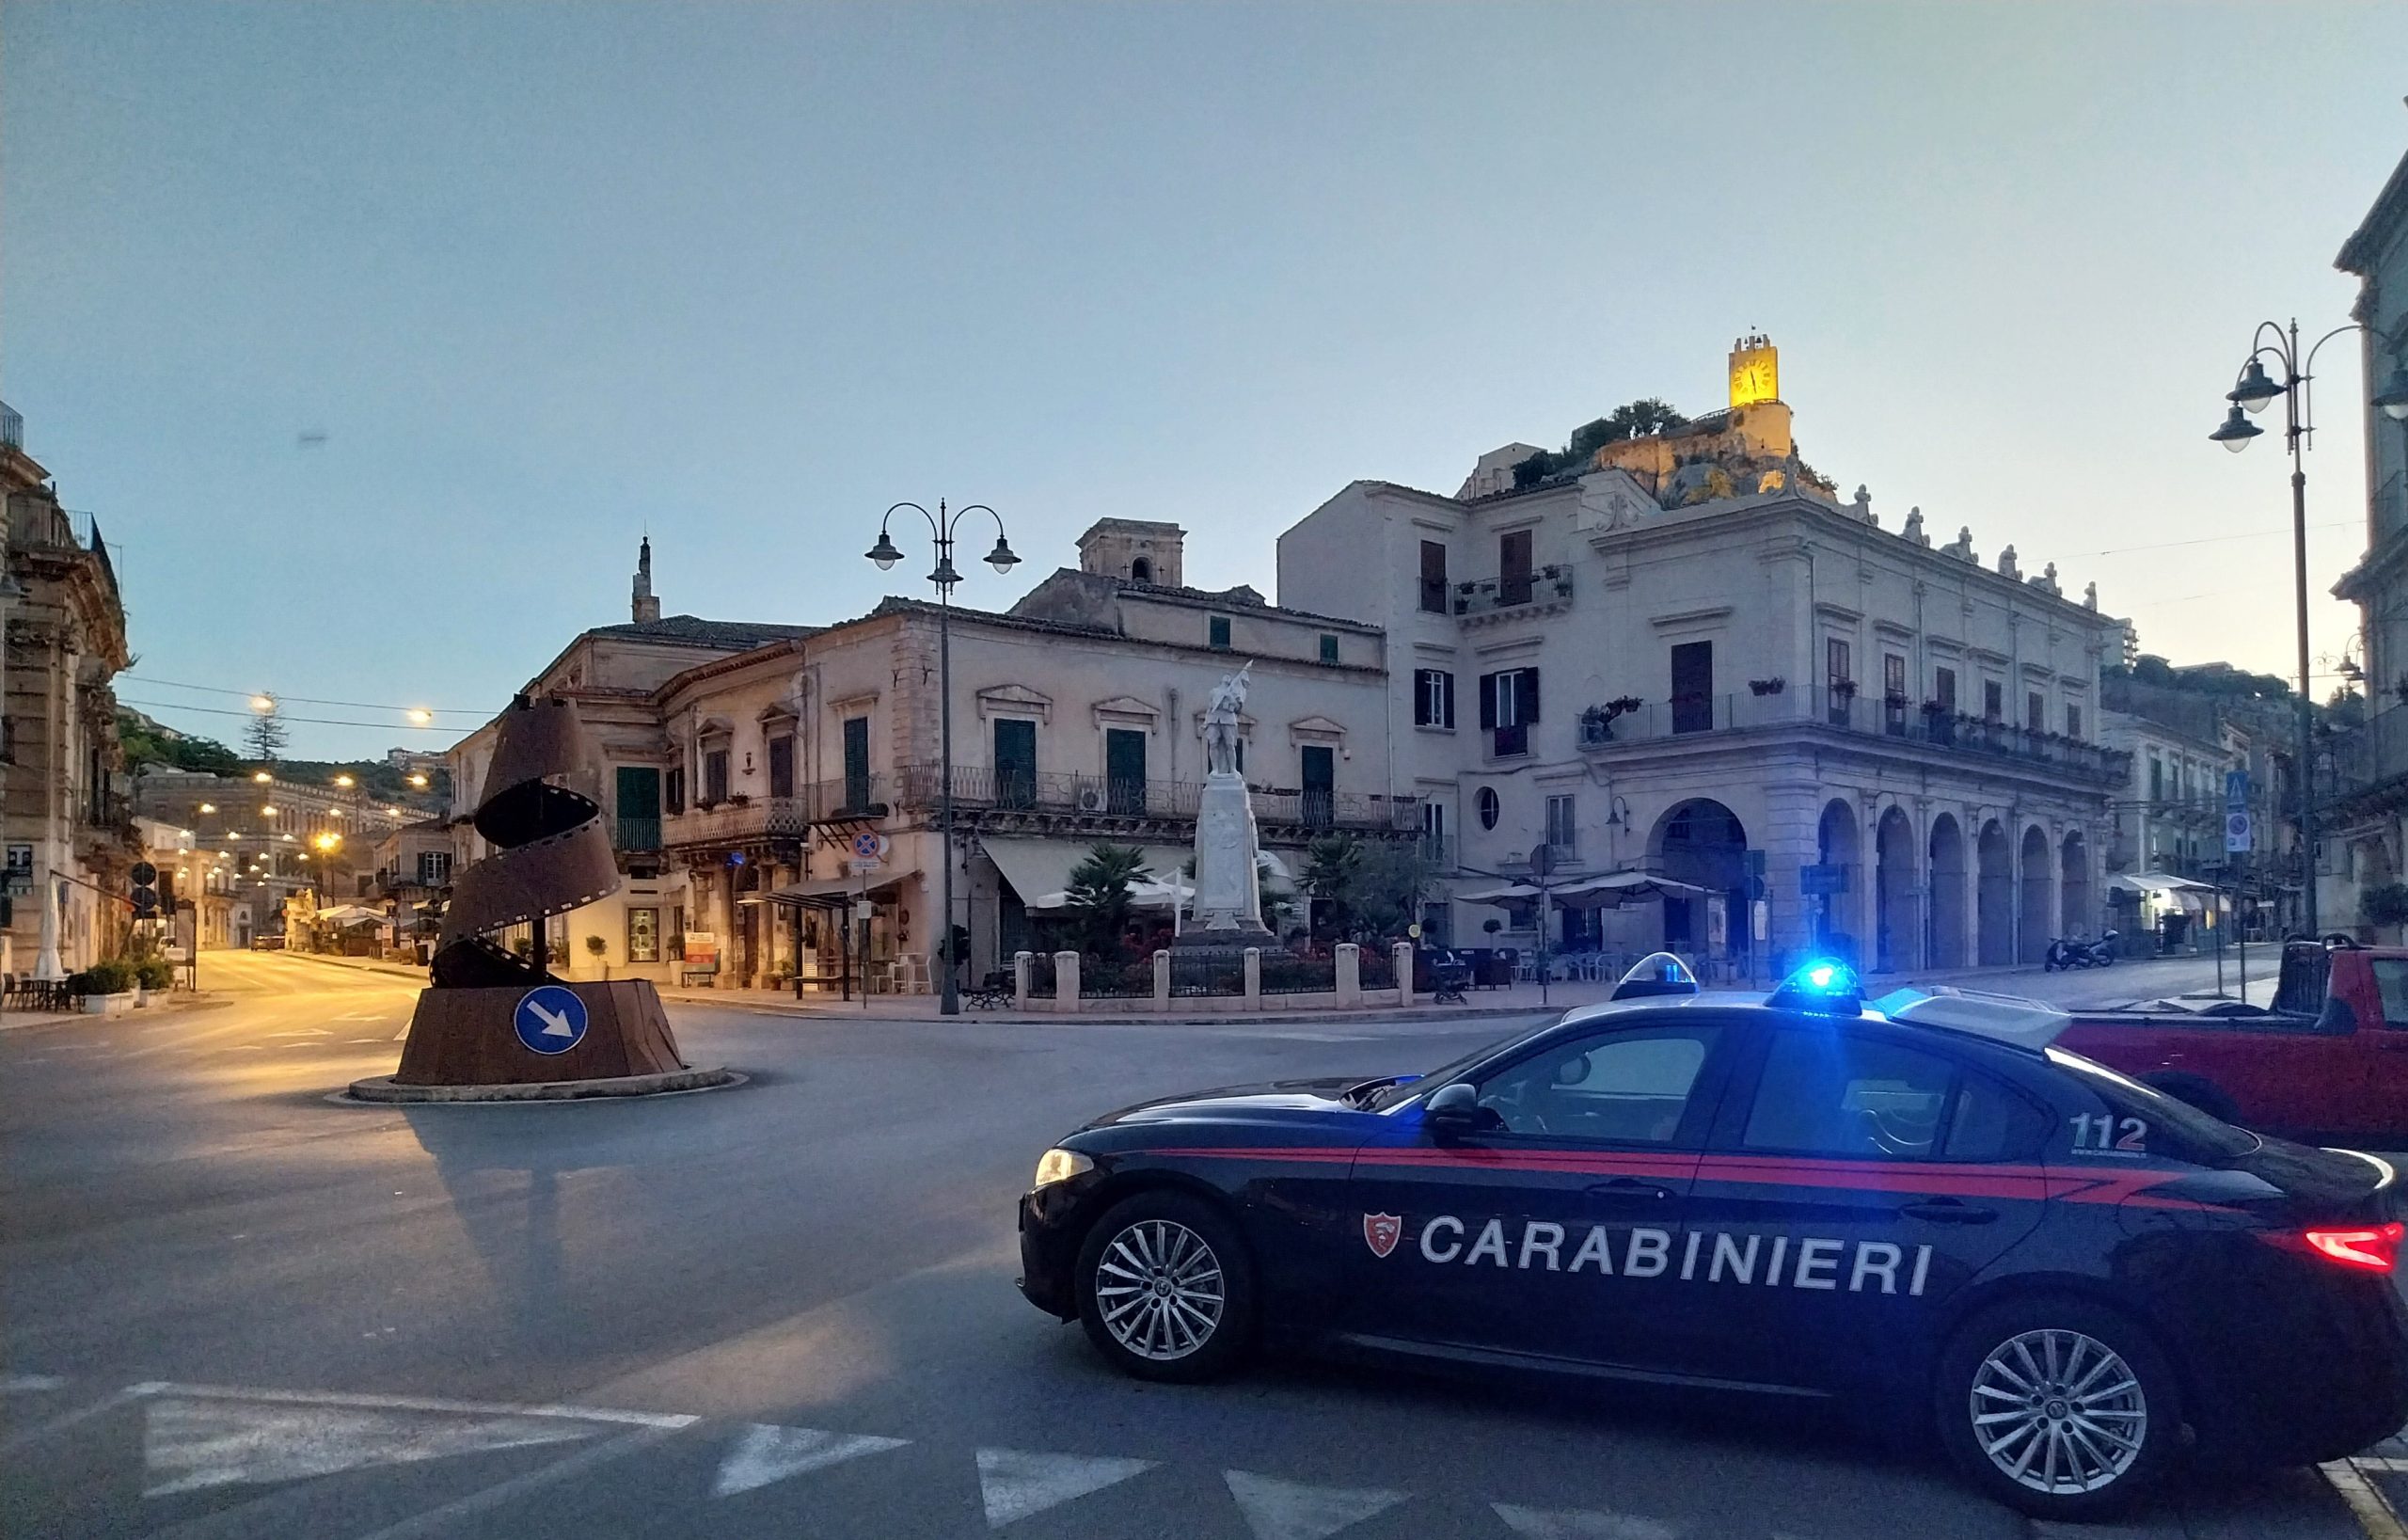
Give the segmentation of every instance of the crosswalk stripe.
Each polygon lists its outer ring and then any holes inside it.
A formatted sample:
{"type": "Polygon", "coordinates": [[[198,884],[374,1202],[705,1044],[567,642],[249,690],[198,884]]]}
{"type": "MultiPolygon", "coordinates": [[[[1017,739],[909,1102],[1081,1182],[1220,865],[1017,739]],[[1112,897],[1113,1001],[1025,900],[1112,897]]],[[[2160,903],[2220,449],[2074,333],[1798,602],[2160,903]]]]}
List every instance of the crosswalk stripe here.
{"type": "Polygon", "coordinates": [[[1226,1470],[1223,1478],[1257,1540],[1323,1540],[1393,1506],[1406,1496],[1403,1492],[1381,1489],[1353,1489],[1296,1483],[1236,1470],[1226,1470]]]}
{"type": "Polygon", "coordinates": [[[1155,1462],[1138,1459],[982,1448],[975,1453],[983,1502],[990,1528],[995,1529],[1116,1484],[1151,1469],[1155,1462]]]}
{"type": "Polygon", "coordinates": [[[143,1445],[149,1480],[144,1496],[154,1498],[223,1485],[290,1481],[373,1466],[417,1463],[461,1454],[589,1438],[602,1427],[560,1420],[515,1417],[463,1419],[452,1414],[159,1396],[148,1405],[143,1445]]]}
{"type": "Polygon", "coordinates": [[[1678,1532],[1673,1526],[1656,1519],[1605,1511],[1578,1510],[1543,1510],[1494,1502],[1491,1507],[1509,1527],[1528,1540],[1675,1540],[1678,1532]]]}
{"type": "Polygon", "coordinates": [[[904,1446],[909,1440],[868,1435],[844,1435],[819,1429],[751,1423],[722,1459],[714,1484],[714,1497],[726,1497],[865,1455],[904,1446]]]}

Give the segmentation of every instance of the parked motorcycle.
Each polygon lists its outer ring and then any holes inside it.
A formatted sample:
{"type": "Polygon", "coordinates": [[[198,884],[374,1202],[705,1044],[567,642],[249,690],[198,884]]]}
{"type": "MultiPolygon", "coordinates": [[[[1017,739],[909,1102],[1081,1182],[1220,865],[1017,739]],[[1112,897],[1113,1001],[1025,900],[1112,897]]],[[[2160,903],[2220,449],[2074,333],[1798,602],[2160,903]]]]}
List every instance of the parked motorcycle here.
{"type": "Polygon", "coordinates": [[[2074,938],[2052,939],[2044,958],[2043,971],[2110,966],[2115,960],[2118,932],[2111,929],[2096,941],[2074,938]]]}

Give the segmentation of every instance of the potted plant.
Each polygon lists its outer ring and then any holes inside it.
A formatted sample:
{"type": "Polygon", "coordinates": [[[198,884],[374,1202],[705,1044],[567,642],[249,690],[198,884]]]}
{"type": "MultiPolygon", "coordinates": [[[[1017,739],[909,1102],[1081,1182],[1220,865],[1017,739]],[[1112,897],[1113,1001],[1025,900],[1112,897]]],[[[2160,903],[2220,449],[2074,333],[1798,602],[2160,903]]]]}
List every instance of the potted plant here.
{"type": "Polygon", "coordinates": [[[1752,693],[1757,696],[1780,695],[1785,689],[1785,677],[1776,675],[1768,678],[1749,680],[1749,685],[1752,693]]]}
{"type": "Polygon", "coordinates": [[[607,943],[604,937],[598,934],[588,934],[584,940],[585,949],[595,964],[601,967],[605,981],[609,978],[608,965],[605,960],[607,943]]]}

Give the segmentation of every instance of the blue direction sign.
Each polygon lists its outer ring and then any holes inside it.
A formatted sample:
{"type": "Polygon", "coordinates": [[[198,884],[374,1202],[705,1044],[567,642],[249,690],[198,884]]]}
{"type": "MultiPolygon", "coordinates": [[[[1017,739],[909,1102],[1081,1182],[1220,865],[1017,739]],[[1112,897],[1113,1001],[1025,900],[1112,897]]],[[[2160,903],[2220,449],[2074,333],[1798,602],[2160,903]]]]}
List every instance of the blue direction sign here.
{"type": "Polygon", "coordinates": [[[583,1001],[569,989],[557,985],[544,985],[531,990],[519,1000],[513,1018],[516,1035],[524,1046],[536,1054],[556,1055],[572,1049],[583,1039],[588,1027],[588,1014],[583,1001]]]}

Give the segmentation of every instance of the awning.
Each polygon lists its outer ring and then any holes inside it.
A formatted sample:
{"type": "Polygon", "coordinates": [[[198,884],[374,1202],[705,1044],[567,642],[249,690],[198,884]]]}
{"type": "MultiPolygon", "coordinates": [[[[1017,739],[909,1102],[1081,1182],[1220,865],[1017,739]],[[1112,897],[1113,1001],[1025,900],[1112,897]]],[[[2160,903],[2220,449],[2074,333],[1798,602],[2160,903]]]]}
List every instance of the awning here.
{"type": "Polygon", "coordinates": [[[1624,871],[1568,883],[1554,890],[1553,901],[1565,907],[1579,908],[1617,907],[1626,903],[1677,897],[1704,897],[1710,890],[1703,887],[1641,872],[1624,871]]]}
{"type": "MultiPolygon", "coordinates": [[[[1063,909],[1072,871],[1087,859],[1097,844],[1119,842],[989,837],[982,840],[986,853],[1026,909],[1037,911],[1063,909]]],[[[1159,847],[1141,847],[1146,874],[1131,884],[1140,907],[1169,907],[1168,881],[1175,878],[1192,853],[1185,849],[1159,847]]]]}
{"type": "Polygon", "coordinates": [[[901,877],[893,873],[863,878],[851,876],[807,881],[788,885],[763,895],[753,895],[739,898],[738,903],[759,901],[788,907],[842,910],[865,894],[874,897],[896,885],[901,877]]]}
{"type": "Polygon", "coordinates": [[[1454,895],[1457,901],[1501,906],[1536,901],[1540,895],[1540,890],[1532,885],[1516,882],[1471,893],[1454,895]]]}

